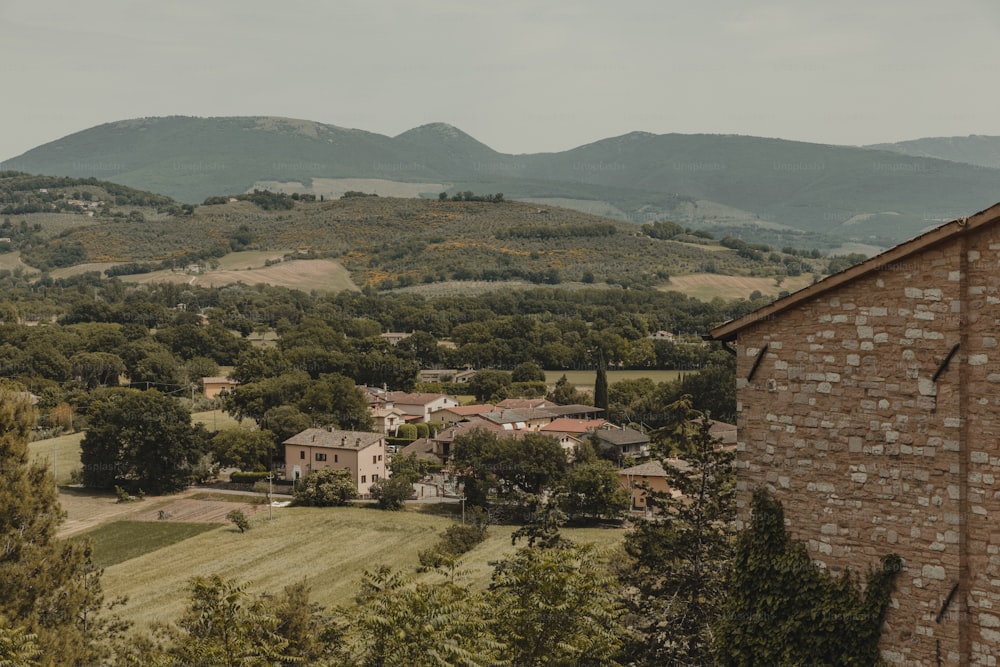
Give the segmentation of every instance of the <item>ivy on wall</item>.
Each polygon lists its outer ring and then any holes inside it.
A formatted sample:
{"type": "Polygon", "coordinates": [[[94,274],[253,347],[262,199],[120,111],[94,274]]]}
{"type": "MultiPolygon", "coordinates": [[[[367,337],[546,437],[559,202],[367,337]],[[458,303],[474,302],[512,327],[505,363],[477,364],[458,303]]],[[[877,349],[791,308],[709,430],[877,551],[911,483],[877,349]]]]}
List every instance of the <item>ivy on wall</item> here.
{"type": "Polygon", "coordinates": [[[895,553],[882,558],[881,568],[868,571],[866,587],[849,570],[837,577],[815,564],[802,543],[791,539],[785,528],[782,504],[761,488],[754,492],[752,521],[737,538],[736,552],[728,582],[728,598],[723,616],[716,629],[716,655],[720,664],[736,666],[767,665],[853,665],[869,667],[880,663],[878,648],[881,626],[888,608],[895,577],[902,568],[902,561],[895,553]]]}

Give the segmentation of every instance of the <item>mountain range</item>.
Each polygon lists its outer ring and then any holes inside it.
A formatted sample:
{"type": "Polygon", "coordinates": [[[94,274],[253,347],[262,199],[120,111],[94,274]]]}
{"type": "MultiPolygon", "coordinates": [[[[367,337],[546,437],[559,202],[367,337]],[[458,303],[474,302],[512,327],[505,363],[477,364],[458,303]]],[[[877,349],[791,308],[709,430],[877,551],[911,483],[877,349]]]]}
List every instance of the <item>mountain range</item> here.
{"type": "Polygon", "coordinates": [[[209,196],[242,193],[257,187],[335,197],[350,189],[389,195],[437,197],[439,192],[504,193],[506,198],[550,204],[637,222],[663,219],[777,245],[830,248],[846,243],[882,247],[895,244],[941,222],[976,212],[1000,200],[1000,137],[926,139],[864,147],[836,146],[748,136],[629,133],[560,152],[516,155],[500,153],[453,126],[433,122],[393,137],[304,120],[270,117],[201,118],[176,116],[125,120],[93,127],[38,147],[3,163],[2,168],[42,174],[100,178],[197,204],[209,196]]]}

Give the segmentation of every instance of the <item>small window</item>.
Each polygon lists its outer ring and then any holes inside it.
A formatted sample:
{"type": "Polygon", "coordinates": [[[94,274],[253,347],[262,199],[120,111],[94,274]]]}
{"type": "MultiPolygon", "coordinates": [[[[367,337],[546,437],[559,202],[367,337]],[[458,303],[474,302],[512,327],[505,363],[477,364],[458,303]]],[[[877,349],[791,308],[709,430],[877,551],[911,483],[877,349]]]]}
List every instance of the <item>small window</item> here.
{"type": "Polygon", "coordinates": [[[377,462],[377,456],[373,455],[373,464],[376,464],[377,462]]]}
{"type": "Polygon", "coordinates": [[[306,457],[305,453],[306,454],[304,450],[303,450],[301,451],[300,452],[300,459],[305,459],[306,457]]]}
{"type": "Polygon", "coordinates": [[[361,482],[362,484],[366,483],[366,475],[362,475],[361,478],[361,482]]]}
{"type": "Polygon", "coordinates": [[[373,483],[379,480],[378,474],[374,474],[373,473],[372,478],[373,483]]]}
{"type": "Polygon", "coordinates": [[[339,462],[339,456],[340,455],[336,454],[334,456],[334,461],[335,463],[339,462]]]}
{"type": "Polygon", "coordinates": [[[316,453],[315,456],[315,460],[318,461],[326,461],[327,459],[327,454],[325,453],[316,453]]]}
{"type": "Polygon", "coordinates": [[[378,461],[382,461],[382,455],[378,455],[378,461]]]}

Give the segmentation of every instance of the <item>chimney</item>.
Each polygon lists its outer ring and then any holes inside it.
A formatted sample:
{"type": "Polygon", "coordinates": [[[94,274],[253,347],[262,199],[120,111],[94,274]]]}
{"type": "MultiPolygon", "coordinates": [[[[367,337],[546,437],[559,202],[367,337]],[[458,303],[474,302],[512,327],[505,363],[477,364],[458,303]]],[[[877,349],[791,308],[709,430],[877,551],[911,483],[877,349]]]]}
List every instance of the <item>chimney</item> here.
{"type": "Polygon", "coordinates": [[[316,435],[314,433],[312,436],[312,440],[314,443],[316,439],[316,435]]]}
{"type": "Polygon", "coordinates": [[[344,446],[346,446],[346,436],[343,436],[341,441],[341,445],[344,446]]]}
{"type": "Polygon", "coordinates": [[[356,440],[356,445],[359,449],[361,444],[361,439],[359,436],[356,440]]]}

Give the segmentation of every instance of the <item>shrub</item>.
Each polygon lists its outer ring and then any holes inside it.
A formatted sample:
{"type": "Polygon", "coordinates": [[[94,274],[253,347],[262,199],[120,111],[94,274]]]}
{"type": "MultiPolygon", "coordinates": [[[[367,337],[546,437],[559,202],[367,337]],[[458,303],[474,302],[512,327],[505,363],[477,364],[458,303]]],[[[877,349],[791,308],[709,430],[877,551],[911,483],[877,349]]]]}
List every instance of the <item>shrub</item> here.
{"type": "Polygon", "coordinates": [[[238,509],[234,509],[227,513],[226,518],[234,524],[238,528],[240,533],[246,532],[250,527],[250,523],[248,519],[242,511],[238,509]]]}
{"type": "Polygon", "coordinates": [[[393,511],[401,509],[405,501],[413,495],[413,477],[409,475],[395,475],[389,478],[378,479],[370,488],[371,497],[376,500],[379,508],[393,511]]]}
{"type": "Polygon", "coordinates": [[[230,482],[234,483],[251,484],[255,483],[261,480],[266,480],[271,473],[267,472],[243,472],[235,471],[230,474],[230,482]]]}
{"type": "Polygon", "coordinates": [[[350,471],[329,469],[316,470],[297,482],[293,493],[295,504],[307,506],[335,506],[347,504],[350,500],[358,497],[357,488],[350,471]]]}

